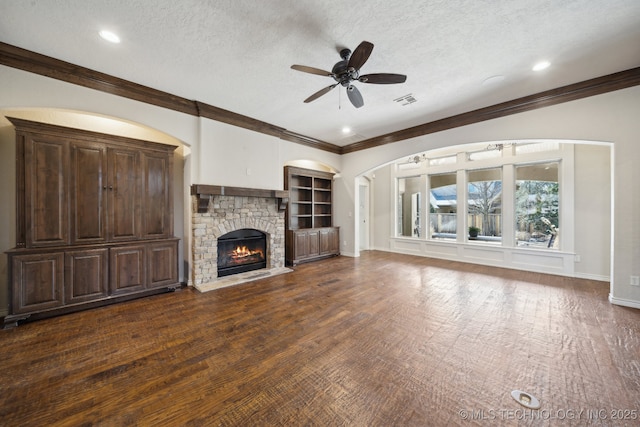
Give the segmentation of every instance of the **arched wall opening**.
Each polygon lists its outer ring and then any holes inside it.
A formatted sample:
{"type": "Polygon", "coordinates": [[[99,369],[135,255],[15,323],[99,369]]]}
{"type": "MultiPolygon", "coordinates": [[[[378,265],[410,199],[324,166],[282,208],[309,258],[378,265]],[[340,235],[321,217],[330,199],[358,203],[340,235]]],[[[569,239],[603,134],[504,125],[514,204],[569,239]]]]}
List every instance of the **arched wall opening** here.
{"type": "MultiPolygon", "coordinates": [[[[0,236],[0,252],[4,252],[15,247],[16,207],[16,194],[15,133],[12,123],[5,117],[10,117],[60,126],[172,145],[177,147],[174,153],[173,178],[174,234],[183,241],[179,246],[179,260],[185,260],[185,237],[186,221],[190,220],[184,208],[189,208],[189,190],[184,187],[189,180],[187,162],[191,153],[191,147],[180,139],[154,128],[117,117],[111,117],[88,112],[51,108],[23,108],[0,108],[0,186],[2,197],[0,205],[0,221],[6,226],[0,236]]],[[[8,305],[8,266],[6,257],[0,257],[0,316],[8,305]]],[[[179,280],[185,283],[188,269],[185,268],[185,262],[179,262],[179,280]]]]}
{"type": "Polygon", "coordinates": [[[283,166],[291,166],[315,170],[328,172],[338,174],[339,172],[337,169],[325,163],[319,161],[306,159],[297,159],[295,160],[290,160],[285,162],[283,166]]]}
{"type": "MultiPolygon", "coordinates": [[[[356,177],[354,194],[355,227],[356,248],[368,248],[489,265],[606,281],[611,281],[613,258],[613,189],[614,181],[613,144],[606,142],[575,140],[520,140],[514,141],[483,141],[412,153],[368,169],[356,177]],[[430,237],[426,231],[421,237],[398,236],[394,227],[397,223],[396,194],[397,178],[404,176],[424,176],[424,191],[430,173],[442,172],[443,166],[428,166],[429,159],[440,159],[449,156],[466,158],[471,153],[487,151],[491,148],[527,144],[540,141],[555,142],[572,154],[563,161],[562,179],[564,183],[562,196],[564,200],[563,233],[566,240],[562,250],[549,251],[503,246],[478,244],[462,238],[451,241],[438,241],[430,237]],[[363,184],[368,182],[368,206],[363,210],[363,184]],[[367,227],[372,240],[370,244],[363,244],[362,239],[366,234],[359,227],[367,227]],[[416,165],[414,169],[399,170],[398,164],[416,165]],[[361,218],[362,212],[367,212],[368,218],[361,218]]],[[[504,165],[514,165],[539,161],[542,157],[513,155],[497,163],[504,165]]],[[[492,164],[490,160],[478,160],[471,166],[471,162],[450,168],[455,171],[473,168],[485,168],[492,164]]],[[[429,212],[429,196],[424,194],[423,212],[429,212]]],[[[550,153],[548,158],[559,158],[557,153],[550,153]]],[[[506,179],[514,180],[512,166],[510,174],[506,179]]],[[[514,203],[513,199],[504,202],[514,203]]]]}

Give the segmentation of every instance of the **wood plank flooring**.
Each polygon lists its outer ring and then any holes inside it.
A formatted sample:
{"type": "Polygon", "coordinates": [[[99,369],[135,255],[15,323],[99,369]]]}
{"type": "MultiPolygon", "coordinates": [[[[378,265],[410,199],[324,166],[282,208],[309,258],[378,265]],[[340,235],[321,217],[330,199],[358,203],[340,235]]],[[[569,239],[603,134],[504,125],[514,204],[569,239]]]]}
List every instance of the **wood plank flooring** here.
{"type": "Polygon", "coordinates": [[[205,293],[190,289],[21,325],[16,329],[0,331],[0,426],[127,426],[352,426],[539,425],[638,425],[640,412],[640,310],[610,305],[606,283],[370,251],[357,258],[340,257],[295,267],[292,273],[205,293]],[[541,410],[529,411],[509,396],[513,389],[528,391],[541,401],[541,410]]]}

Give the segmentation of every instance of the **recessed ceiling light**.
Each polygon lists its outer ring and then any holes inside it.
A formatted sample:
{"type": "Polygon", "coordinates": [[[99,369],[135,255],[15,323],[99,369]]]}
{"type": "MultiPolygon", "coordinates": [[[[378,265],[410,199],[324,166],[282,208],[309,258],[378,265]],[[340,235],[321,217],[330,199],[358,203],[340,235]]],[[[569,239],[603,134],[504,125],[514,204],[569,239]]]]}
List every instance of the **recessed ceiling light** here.
{"type": "Polygon", "coordinates": [[[351,128],[347,126],[346,126],[342,128],[342,132],[343,134],[347,134],[351,132],[351,128]]]}
{"type": "Polygon", "coordinates": [[[534,71],[541,71],[547,68],[551,65],[549,61],[542,61],[535,64],[532,69],[534,71]]]}
{"type": "Polygon", "coordinates": [[[119,36],[112,32],[107,30],[103,30],[99,32],[100,37],[107,41],[111,42],[112,43],[120,43],[120,39],[119,36]]]}

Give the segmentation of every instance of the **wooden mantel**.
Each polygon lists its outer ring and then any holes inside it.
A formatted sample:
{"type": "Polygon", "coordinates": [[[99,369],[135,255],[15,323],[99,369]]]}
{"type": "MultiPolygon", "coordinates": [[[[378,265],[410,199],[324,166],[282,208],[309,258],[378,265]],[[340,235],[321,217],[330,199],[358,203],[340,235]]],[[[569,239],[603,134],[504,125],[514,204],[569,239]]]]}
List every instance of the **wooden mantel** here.
{"type": "Polygon", "coordinates": [[[289,197],[289,191],[283,190],[254,189],[250,188],[222,186],[198,184],[191,185],[191,195],[195,195],[198,200],[197,213],[207,213],[209,201],[211,196],[220,195],[228,196],[253,197],[274,198],[278,199],[278,206],[280,210],[285,210],[289,197]]]}

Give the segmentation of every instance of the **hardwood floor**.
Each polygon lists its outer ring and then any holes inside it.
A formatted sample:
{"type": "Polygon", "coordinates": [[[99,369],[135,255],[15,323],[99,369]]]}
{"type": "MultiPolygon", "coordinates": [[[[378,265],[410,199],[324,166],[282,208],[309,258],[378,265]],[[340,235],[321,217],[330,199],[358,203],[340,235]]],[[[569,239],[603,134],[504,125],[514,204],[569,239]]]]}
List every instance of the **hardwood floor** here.
{"type": "Polygon", "coordinates": [[[402,426],[506,424],[511,425],[638,425],[640,412],[640,311],[609,304],[607,283],[486,267],[373,251],[356,258],[340,257],[295,267],[292,273],[205,293],[189,289],[26,324],[0,332],[0,426],[50,425],[275,426],[402,426]],[[509,393],[517,388],[538,397],[542,405],[539,411],[528,410],[512,399],[509,393]]]}

